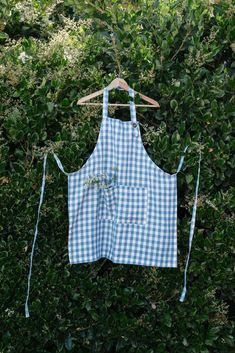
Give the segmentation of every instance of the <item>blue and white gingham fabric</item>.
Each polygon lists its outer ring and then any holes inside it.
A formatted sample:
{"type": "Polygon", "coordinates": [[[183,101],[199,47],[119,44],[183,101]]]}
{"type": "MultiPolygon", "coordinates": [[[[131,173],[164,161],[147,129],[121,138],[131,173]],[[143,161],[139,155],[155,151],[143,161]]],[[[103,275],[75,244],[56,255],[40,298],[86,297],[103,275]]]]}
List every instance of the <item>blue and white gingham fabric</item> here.
{"type": "MultiPolygon", "coordinates": [[[[177,175],[181,168],[188,145],[185,148],[180,160],[176,173],[170,174],[158,167],[148,155],[143,144],[138,121],[137,121],[134,101],[130,100],[130,106],[131,120],[123,121],[108,116],[108,88],[106,87],[103,93],[103,115],[97,143],[93,152],[83,166],[77,171],[70,173],[66,173],[57,155],[53,154],[60,170],[68,177],[68,201],[69,229],[68,246],[69,264],[92,262],[102,258],[107,258],[115,263],[174,268],[177,268],[177,175]]],[[[184,275],[184,287],[179,301],[184,301],[186,291],[186,275],[195,225],[196,209],[199,179],[201,154],[200,154],[195,200],[190,230],[189,249],[184,275]]],[[[41,195],[43,194],[45,182],[45,168],[46,156],[45,154],[42,190],[41,195]]],[[[29,318],[27,294],[25,306],[25,315],[29,318]]],[[[30,281],[32,262],[31,260],[28,283],[28,295],[30,281]]],[[[129,96],[134,98],[134,90],[129,87],[129,96]]],[[[34,243],[37,235],[37,228],[36,226],[34,243]]]]}

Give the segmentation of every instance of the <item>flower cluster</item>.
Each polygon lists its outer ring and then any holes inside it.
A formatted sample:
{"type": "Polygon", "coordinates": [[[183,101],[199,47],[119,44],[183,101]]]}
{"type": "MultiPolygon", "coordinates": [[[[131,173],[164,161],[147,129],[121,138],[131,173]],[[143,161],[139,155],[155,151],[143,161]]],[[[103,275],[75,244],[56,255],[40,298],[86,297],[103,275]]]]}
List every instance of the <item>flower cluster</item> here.
{"type": "MultiPolygon", "coordinates": [[[[116,173],[111,175],[107,173],[103,172],[102,173],[98,173],[94,175],[90,175],[85,181],[84,184],[87,188],[91,186],[91,185],[95,185],[101,188],[108,188],[116,184],[117,178],[117,177],[116,173]]],[[[118,169],[118,167],[113,167],[112,169],[115,171],[119,170],[118,169]]]]}
{"type": "Polygon", "coordinates": [[[18,2],[14,6],[17,11],[18,11],[19,19],[21,22],[37,24],[47,24],[53,26],[53,22],[50,18],[54,11],[56,11],[56,7],[60,4],[63,3],[63,0],[57,0],[53,1],[50,5],[44,6],[37,6],[37,4],[31,0],[26,0],[18,2]]]}

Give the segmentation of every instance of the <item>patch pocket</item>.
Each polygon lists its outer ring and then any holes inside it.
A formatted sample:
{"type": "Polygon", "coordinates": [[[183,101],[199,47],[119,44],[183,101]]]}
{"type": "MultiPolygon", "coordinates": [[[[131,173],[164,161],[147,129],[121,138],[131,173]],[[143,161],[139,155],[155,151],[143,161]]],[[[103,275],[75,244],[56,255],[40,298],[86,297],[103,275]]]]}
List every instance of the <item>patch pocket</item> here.
{"type": "Polygon", "coordinates": [[[117,206],[117,187],[115,186],[110,186],[112,187],[105,188],[101,188],[100,210],[99,217],[99,218],[107,220],[114,220],[116,216],[117,206]]]}
{"type": "Polygon", "coordinates": [[[118,185],[118,194],[117,217],[117,222],[121,223],[134,224],[139,224],[139,225],[147,223],[148,211],[148,188],[143,186],[125,185],[118,185]]]}

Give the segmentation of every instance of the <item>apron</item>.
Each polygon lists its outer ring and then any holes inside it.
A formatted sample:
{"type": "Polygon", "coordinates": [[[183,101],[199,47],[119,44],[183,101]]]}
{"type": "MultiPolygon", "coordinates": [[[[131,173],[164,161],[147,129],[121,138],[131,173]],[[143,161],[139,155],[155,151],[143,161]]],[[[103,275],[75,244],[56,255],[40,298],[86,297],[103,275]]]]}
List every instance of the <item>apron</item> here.
{"type": "MultiPolygon", "coordinates": [[[[134,100],[130,99],[130,110],[131,120],[125,121],[108,116],[108,100],[109,90],[106,86],[103,92],[103,112],[101,125],[97,142],[93,152],[85,163],[78,171],[67,173],[57,155],[53,154],[59,168],[68,177],[68,209],[69,225],[68,248],[69,264],[76,264],[96,261],[105,257],[115,263],[173,268],[177,268],[177,176],[182,167],[185,154],[189,145],[186,146],[180,160],[176,173],[170,174],[158,167],[148,155],[143,144],[138,120],[137,122],[134,100]]],[[[45,183],[47,152],[44,157],[42,185],[33,245],[31,254],[27,296],[25,304],[25,316],[29,318],[28,302],[34,247],[38,231],[39,214],[43,199],[45,183]]],[[[189,249],[184,274],[184,285],[179,301],[184,301],[186,293],[186,276],[190,254],[195,222],[200,169],[201,154],[200,154],[196,187],[196,195],[193,209],[190,230],[189,249]]],[[[130,97],[134,99],[134,90],[129,88],[128,92],[130,97]]]]}

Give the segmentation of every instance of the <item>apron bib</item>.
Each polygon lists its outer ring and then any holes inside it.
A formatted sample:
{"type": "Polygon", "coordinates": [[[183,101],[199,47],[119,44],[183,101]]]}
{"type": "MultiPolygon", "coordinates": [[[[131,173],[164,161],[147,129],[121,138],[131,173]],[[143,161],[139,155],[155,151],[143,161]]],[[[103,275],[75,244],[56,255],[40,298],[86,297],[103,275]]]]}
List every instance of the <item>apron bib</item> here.
{"type": "MultiPolygon", "coordinates": [[[[139,124],[136,118],[136,111],[134,101],[130,100],[130,112],[131,120],[125,121],[108,116],[108,101],[109,91],[106,87],[103,92],[103,112],[101,125],[97,142],[92,153],[86,162],[78,171],[67,173],[57,155],[53,154],[59,168],[68,177],[68,207],[69,225],[68,248],[69,264],[76,264],[96,261],[105,257],[115,263],[174,268],[177,268],[177,175],[182,167],[185,153],[189,145],[186,146],[180,160],[176,173],[170,174],[164,171],[155,164],[146,152],[141,136],[139,124]]],[[[184,287],[179,300],[183,302],[186,294],[186,275],[195,225],[196,209],[199,181],[201,154],[200,154],[195,198],[190,229],[189,250],[184,273],[184,287]]],[[[28,279],[28,291],[25,306],[25,316],[29,318],[28,301],[34,246],[38,231],[38,220],[44,192],[47,154],[44,155],[42,186],[33,246],[31,254],[30,269],[28,279]]],[[[130,87],[128,91],[130,97],[134,98],[134,91],[130,87]]]]}

